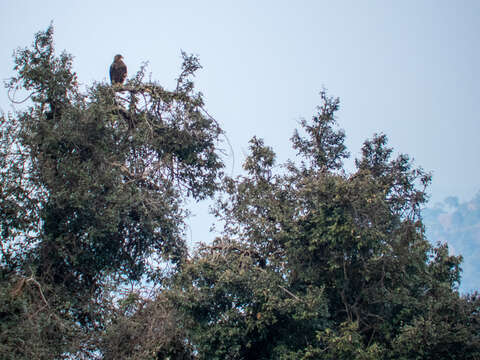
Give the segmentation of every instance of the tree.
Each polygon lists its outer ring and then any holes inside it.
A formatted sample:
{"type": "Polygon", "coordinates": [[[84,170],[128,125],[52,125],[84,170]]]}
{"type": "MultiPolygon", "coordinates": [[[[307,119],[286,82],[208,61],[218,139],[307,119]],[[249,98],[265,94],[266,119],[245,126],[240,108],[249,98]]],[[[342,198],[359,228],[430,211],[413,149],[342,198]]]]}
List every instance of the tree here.
{"type": "MultiPolygon", "coordinates": [[[[123,86],[113,86],[97,82],[83,94],[72,69],[72,56],[64,52],[58,56],[54,53],[52,25],[46,31],[37,33],[32,47],[15,51],[15,69],[17,73],[6,85],[12,96],[17,90],[27,94],[26,108],[14,114],[2,117],[1,172],[2,187],[0,223],[2,234],[2,280],[7,283],[26,284],[13,292],[15,300],[27,302],[17,316],[24,318],[51,310],[60,323],[66,319],[91,331],[101,329],[105,324],[102,302],[122,284],[153,280],[158,286],[166,275],[164,269],[175,269],[185,258],[184,219],[187,213],[183,202],[189,197],[200,200],[213,195],[217,188],[223,166],[218,147],[222,129],[203,109],[204,102],[201,93],[196,93],[191,78],[200,67],[197,57],[183,53],[182,69],[175,91],[168,91],[157,83],[144,80],[145,66],[123,86]],[[24,298],[27,287],[30,293],[37,293],[36,303],[24,298]]],[[[50,358],[68,348],[56,340],[50,358]]],[[[3,314],[8,318],[15,309],[6,307],[3,314]]],[[[39,328],[46,328],[42,319],[38,318],[39,328]]],[[[7,326],[16,326],[12,319],[7,326]]],[[[28,337],[19,340],[29,342],[28,337]]]]}
{"type": "Polygon", "coordinates": [[[220,359],[432,359],[437,358],[476,359],[480,358],[480,304],[477,292],[463,297],[458,294],[462,257],[450,255],[446,245],[432,246],[425,236],[421,213],[431,176],[402,154],[394,158],[383,133],[365,141],[354,171],[349,174],[342,166],[348,155],[343,130],[338,129],[335,116],[340,102],[321,91],[321,104],[310,121],[303,120],[291,140],[300,158],[277,167],[274,150],[255,136],[250,142],[250,154],[244,162],[245,175],[223,178],[219,146],[222,129],[203,109],[203,97],[195,91],[191,78],[200,67],[197,57],[183,53],[183,66],[174,91],[168,91],[155,82],[144,80],[145,66],[124,85],[94,84],[83,94],[72,70],[72,56],[66,53],[54,55],[52,26],[36,35],[32,48],[16,50],[15,60],[17,75],[6,84],[9,91],[27,93],[24,109],[0,118],[0,230],[2,234],[0,266],[0,354],[7,359],[220,359]],[[201,200],[219,191],[214,213],[224,224],[222,236],[188,254],[183,234],[186,198],[201,200]]]}
{"type": "Polygon", "coordinates": [[[432,247],[425,237],[420,210],[426,199],[426,192],[431,176],[420,168],[414,168],[408,156],[402,155],[392,159],[393,150],[387,147],[387,138],[383,133],[365,141],[360,158],[356,160],[357,170],[350,174],[342,169],[342,160],[348,156],[344,142],[344,132],[335,128],[339,101],[321,92],[322,104],[310,122],[302,121],[305,134],[295,131],[292,141],[302,158],[298,165],[291,161],[283,166],[284,171],[275,173],[275,153],[258,138],[251,139],[250,154],[243,165],[248,174],[235,179],[226,177],[223,184],[224,197],[219,200],[215,215],[225,223],[223,238],[209,246],[204,246],[189,263],[185,264],[178,281],[180,285],[173,293],[173,298],[191,321],[188,331],[201,359],[373,359],[453,357],[460,359],[474,358],[479,355],[478,330],[478,299],[458,296],[461,257],[449,256],[446,245],[432,247]],[[420,334],[427,338],[420,345],[420,334]],[[432,326],[427,333],[424,326],[432,326]]]}

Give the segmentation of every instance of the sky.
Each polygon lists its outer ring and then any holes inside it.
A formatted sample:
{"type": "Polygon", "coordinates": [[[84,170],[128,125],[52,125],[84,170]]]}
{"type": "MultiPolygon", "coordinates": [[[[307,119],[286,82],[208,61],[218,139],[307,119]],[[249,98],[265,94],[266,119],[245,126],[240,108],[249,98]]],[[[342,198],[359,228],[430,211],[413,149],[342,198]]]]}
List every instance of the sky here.
{"type": "MultiPolygon", "coordinates": [[[[204,95],[207,108],[225,130],[234,152],[226,158],[229,174],[240,175],[242,162],[248,152],[248,140],[255,135],[261,138],[277,152],[279,164],[295,156],[288,141],[301,118],[311,118],[319,101],[319,92],[325,87],[329,94],[341,98],[341,107],[337,119],[340,127],[345,130],[352,159],[346,166],[351,168],[364,140],[376,133],[386,133],[395,152],[411,154],[417,165],[433,173],[430,207],[441,206],[447,197],[456,197],[460,203],[472,202],[480,188],[479,96],[480,72],[480,0],[377,0],[325,1],[321,0],[167,1],[106,1],[0,0],[0,79],[4,80],[13,75],[13,49],[31,45],[35,32],[46,29],[53,20],[57,52],[64,50],[74,55],[74,69],[84,87],[108,79],[108,68],[116,53],[122,54],[132,76],[146,60],[153,78],[168,88],[173,88],[181,66],[181,50],[198,55],[203,68],[196,77],[196,86],[204,95]]],[[[208,224],[212,219],[207,216],[208,203],[191,206],[195,217],[190,220],[190,237],[192,241],[209,241],[208,224]]],[[[5,90],[0,90],[0,111],[12,111],[5,90]]]]}

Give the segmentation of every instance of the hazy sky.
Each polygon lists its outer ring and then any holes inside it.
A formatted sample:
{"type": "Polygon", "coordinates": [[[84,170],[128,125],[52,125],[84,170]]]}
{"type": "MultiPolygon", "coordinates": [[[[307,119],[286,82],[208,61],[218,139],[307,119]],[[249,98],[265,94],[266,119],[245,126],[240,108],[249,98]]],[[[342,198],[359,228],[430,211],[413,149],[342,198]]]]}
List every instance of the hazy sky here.
{"type": "MultiPolygon", "coordinates": [[[[225,1],[52,1],[0,0],[0,78],[4,80],[12,75],[12,49],[31,45],[35,32],[46,29],[53,19],[57,51],[66,50],[75,56],[74,68],[82,84],[89,85],[96,81],[106,81],[108,68],[115,54],[123,54],[131,75],[136,72],[143,61],[149,61],[152,77],[171,89],[181,66],[180,49],[199,55],[203,68],[197,76],[197,88],[204,93],[207,109],[220,122],[233,146],[235,157],[234,173],[238,174],[252,135],[260,136],[278,153],[280,163],[294,155],[290,147],[289,139],[300,118],[310,118],[319,100],[318,94],[324,85],[332,95],[342,99],[338,122],[347,133],[347,143],[353,156],[357,155],[364,139],[376,132],[385,132],[396,151],[410,154],[421,167],[433,171],[432,203],[454,194],[464,201],[472,198],[480,189],[479,93],[480,75],[480,1],[449,0],[347,1],[225,1]]],[[[6,93],[3,89],[0,93],[0,109],[10,111],[6,93]]]]}

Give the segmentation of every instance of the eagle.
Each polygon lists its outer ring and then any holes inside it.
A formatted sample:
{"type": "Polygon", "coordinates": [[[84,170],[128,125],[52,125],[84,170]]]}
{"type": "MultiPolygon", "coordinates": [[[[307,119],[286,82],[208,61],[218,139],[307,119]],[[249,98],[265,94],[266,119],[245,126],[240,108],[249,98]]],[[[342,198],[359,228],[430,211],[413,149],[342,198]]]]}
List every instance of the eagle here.
{"type": "Polygon", "coordinates": [[[110,78],[112,85],[118,84],[122,84],[124,81],[127,75],[127,67],[123,61],[122,62],[123,56],[119,54],[115,56],[113,62],[110,67],[110,78]]]}

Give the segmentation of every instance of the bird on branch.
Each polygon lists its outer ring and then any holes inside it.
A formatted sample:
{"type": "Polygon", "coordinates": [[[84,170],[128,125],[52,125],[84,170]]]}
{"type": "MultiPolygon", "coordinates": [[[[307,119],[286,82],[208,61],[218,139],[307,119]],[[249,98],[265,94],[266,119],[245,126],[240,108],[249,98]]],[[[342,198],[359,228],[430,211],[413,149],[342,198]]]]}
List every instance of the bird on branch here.
{"type": "Polygon", "coordinates": [[[124,81],[127,75],[127,67],[125,63],[123,61],[123,56],[118,54],[114,58],[114,60],[110,67],[110,78],[112,85],[119,84],[123,84],[124,81]]]}

